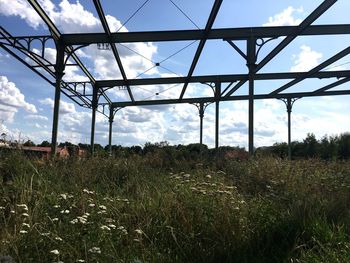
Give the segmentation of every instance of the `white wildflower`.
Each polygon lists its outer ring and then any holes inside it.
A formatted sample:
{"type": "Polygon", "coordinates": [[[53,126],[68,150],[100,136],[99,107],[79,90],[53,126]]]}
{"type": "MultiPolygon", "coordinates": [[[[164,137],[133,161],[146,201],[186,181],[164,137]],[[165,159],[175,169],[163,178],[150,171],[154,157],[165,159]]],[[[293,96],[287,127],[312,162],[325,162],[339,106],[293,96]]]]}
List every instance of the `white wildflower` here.
{"type": "Polygon", "coordinates": [[[140,229],[136,229],[135,232],[140,235],[144,234],[142,233],[144,232],[140,229]]]}
{"type": "Polygon", "coordinates": [[[17,207],[22,208],[24,210],[28,211],[28,208],[26,204],[17,204],[17,207]]]}
{"type": "Polygon", "coordinates": [[[60,194],[60,198],[66,200],[67,199],[67,195],[65,192],[64,194],[60,194]]]}
{"type": "Polygon", "coordinates": [[[26,223],[22,223],[22,226],[30,228],[30,225],[26,223]]]}
{"type": "Polygon", "coordinates": [[[50,235],[50,232],[45,232],[47,233],[42,233],[39,235],[45,236],[46,236],[46,237],[50,235]]]}
{"type": "Polygon", "coordinates": [[[59,255],[59,250],[55,249],[55,250],[50,251],[50,253],[54,254],[55,255],[59,255]]]}
{"type": "Polygon", "coordinates": [[[71,224],[75,224],[78,223],[78,219],[74,218],[76,219],[71,220],[70,222],[71,224]]]}
{"type": "Polygon", "coordinates": [[[107,210],[107,207],[103,205],[100,205],[99,208],[103,210],[107,210]]]}
{"type": "Polygon", "coordinates": [[[106,210],[100,210],[100,211],[96,213],[98,214],[103,214],[107,213],[106,210]]]}
{"type": "Polygon", "coordinates": [[[56,205],[52,206],[55,208],[60,208],[60,205],[56,205]]]}
{"type": "Polygon", "coordinates": [[[80,263],[81,261],[82,263],[86,261],[82,259],[78,259],[76,262],[80,263]]]}
{"type": "Polygon", "coordinates": [[[93,247],[88,250],[90,253],[94,253],[101,254],[101,249],[98,247],[93,247]]]}
{"type": "Polygon", "coordinates": [[[87,218],[86,217],[82,217],[78,216],[77,219],[78,219],[80,223],[85,224],[87,223],[87,218]]]}
{"type": "Polygon", "coordinates": [[[103,231],[104,230],[110,231],[111,229],[107,226],[104,225],[100,227],[103,231]]]}
{"type": "Polygon", "coordinates": [[[188,178],[192,175],[189,174],[184,174],[183,177],[188,178]]]}
{"type": "Polygon", "coordinates": [[[112,229],[115,229],[117,227],[113,224],[109,224],[108,227],[112,229]]]}
{"type": "Polygon", "coordinates": [[[69,214],[71,212],[67,209],[65,210],[63,210],[59,213],[64,214],[69,214]]]}
{"type": "Polygon", "coordinates": [[[89,194],[94,194],[94,191],[91,191],[87,189],[83,189],[83,192],[89,194]]]}
{"type": "Polygon", "coordinates": [[[24,230],[20,230],[19,233],[21,234],[25,234],[29,232],[25,230],[24,230]]]}
{"type": "Polygon", "coordinates": [[[58,236],[54,238],[56,239],[55,240],[59,241],[63,241],[64,240],[60,237],[58,236]]]}
{"type": "Polygon", "coordinates": [[[54,222],[60,220],[57,218],[53,218],[52,221],[54,222]]]}
{"type": "Polygon", "coordinates": [[[114,223],[115,221],[115,220],[111,218],[107,218],[105,219],[106,223],[114,223]]]}
{"type": "Polygon", "coordinates": [[[87,206],[91,207],[95,207],[95,204],[93,203],[91,203],[87,206]]]}
{"type": "Polygon", "coordinates": [[[24,217],[29,217],[29,214],[27,213],[22,213],[21,215],[24,217]]]}
{"type": "Polygon", "coordinates": [[[10,211],[11,214],[15,214],[15,211],[13,210],[10,211]]]}
{"type": "Polygon", "coordinates": [[[0,210],[4,210],[6,208],[1,206],[0,205],[0,210]]]}

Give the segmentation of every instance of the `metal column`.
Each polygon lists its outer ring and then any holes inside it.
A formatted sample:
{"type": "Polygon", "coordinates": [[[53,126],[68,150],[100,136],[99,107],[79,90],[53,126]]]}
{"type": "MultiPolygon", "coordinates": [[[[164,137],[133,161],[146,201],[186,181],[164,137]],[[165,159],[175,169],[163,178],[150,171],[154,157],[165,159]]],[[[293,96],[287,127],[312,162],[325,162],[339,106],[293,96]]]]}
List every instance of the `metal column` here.
{"type": "Polygon", "coordinates": [[[204,110],[204,104],[202,101],[199,105],[199,109],[200,125],[200,145],[204,144],[203,143],[203,126],[204,110]]]}
{"type": "Polygon", "coordinates": [[[219,104],[221,93],[221,84],[220,82],[216,82],[215,85],[215,95],[216,103],[215,101],[216,107],[216,117],[215,122],[216,120],[215,127],[215,148],[218,149],[219,145],[219,104]]]}
{"type": "Polygon", "coordinates": [[[291,148],[291,117],[292,105],[291,98],[287,98],[287,102],[286,107],[287,105],[288,121],[288,158],[290,161],[292,157],[291,148]]]}
{"type": "Polygon", "coordinates": [[[111,105],[110,107],[109,120],[109,155],[112,156],[112,127],[114,119],[114,109],[111,105]]]}
{"type": "Polygon", "coordinates": [[[90,141],[91,152],[92,156],[94,153],[95,135],[95,134],[96,112],[98,103],[98,86],[97,88],[94,84],[93,89],[92,107],[92,115],[91,132],[91,143],[90,141]]]}
{"type": "Polygon", "coordinates": [[[248,126],[248,142],[249,154],[251,157],[254,153],[254,78],[256,67],[256,39],[252,37],[247,42],[247,64],[249,71],[249,100],[248,98],[249,104],[249,108],[248,113],[249,117],[248,126]]]}
{"type": "Polygon", "coordinates": [[[64,74],[64,52],[65,48],[64,44],[60,41],[57,41],[56,44],[57,51],[56,55],[55,76],[56,74],[55,93],[54,107],[53,118],[52,133],[51,146],[51,155],[52,157],[56,156],[57,150],[57,141],[58,127],[59,111],[60,101],[61,85],[61,81],[64,74]]]}

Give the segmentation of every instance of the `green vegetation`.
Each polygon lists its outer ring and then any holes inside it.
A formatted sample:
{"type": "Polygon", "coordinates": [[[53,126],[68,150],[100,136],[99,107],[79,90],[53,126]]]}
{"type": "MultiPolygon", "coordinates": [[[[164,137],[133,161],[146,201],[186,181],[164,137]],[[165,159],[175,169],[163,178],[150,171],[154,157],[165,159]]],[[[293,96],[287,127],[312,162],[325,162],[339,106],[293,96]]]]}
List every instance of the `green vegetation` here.
{"type": "Polygon", "coordinates": [[[274,158],[256,158],[245,161],[234,161],[221,156],[208,158],[202,163],[201,154],[186,156],[186,161],[175,157],[170,163],[167,152],[158,150],[142,156],[135,154],[127,157],[111,158],[92,157],[84,159],[73,158],[47,161],[28,159],[19,153],[3,154],[0,159],[0,172],[2,179],[0,190],[0,255],[10,255],[18,262],[213,262],[350,262],[350,163],[345,161],[329,162],[317,160],[302,160],[290,162],[274,158]]]}

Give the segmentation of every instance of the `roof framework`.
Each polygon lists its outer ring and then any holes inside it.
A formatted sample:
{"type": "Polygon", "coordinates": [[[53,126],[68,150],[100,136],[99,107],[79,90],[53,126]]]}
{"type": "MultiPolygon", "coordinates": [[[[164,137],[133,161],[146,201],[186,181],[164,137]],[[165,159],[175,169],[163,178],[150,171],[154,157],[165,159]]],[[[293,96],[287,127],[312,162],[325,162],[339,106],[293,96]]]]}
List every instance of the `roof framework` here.
{"type": "MultiPolygon", "coordinates": [[[[249,152],[253,155],[254,147],[254,126],[254,101],[258,99],[281,99],[285,101],[290,118],[292,103],[296,98],[337,95],[350,95],[350,89],[335,90],[331,89],[350,81],[350,70],[332,71],[325,71],[327,67],[350,53],[350,46],[348,46],[312,69],[305,72],[284,72],[258,73],[261,69],[271,61],[295,39],[299,36],[350,35],[350,24],[312,25],[312,23],[331,7],[338,0],[325,0],[303,21],[297,26],[236,28],[212,29],[215,20],[223,0],[215,0],[204,29],[137,32],[111,32],[101,4],[99,0],[92,0],[104,31],[103,33],[86,33],[62,34],[40,5],[37,0],[27,0],[49,28],[50,35],[38,36],[13,36],[4,28],[0,26],[0,47],[36,73],[50,84],[55,87],[55,96],[54,117],[52,135],[53,152],[56,152],[58,119],[60,95],[62,93],[81,106],[92,110],[91,146],[93,150],[95,127],[95,117],[97,111],[109,118],[110,124],[109,145],[112,140],[112,125],[115,113],[121,108],[133,106],[190,103],[198,106],[201,119],[201,130],[205,107],[210,103],[216,103],[216,147],[218,147],[219,111],[219,102],[224,101],[247,100],[249,104],[249,152]],[[126,74],[116,44],[147,42],[172,42],[175,41],[199,41],[198,45],[186,76],[180,77],[142,78],[129,79],[126,74]],[[210,75],[194,76],[193,74],[207,40],[222,40],[232,47],[234,51],[245,60],[249,73],[243,74],[210,75]],[[80,58],[77,51],[82,48],[93,44],[103,45],[107,44],[111,49],[122,78],[117,79],[96,80],[80,58]],[[134,95],[138,91],[133,87],[141,85],[158,85],[160,84],[182,84],[182,88],[177,98],[169,99],[159,99],[137,100],[134,95]],[[337,77],[337,81],[322,87],[315,87],[313,91],[303,92],[288,92],[289,88],[307,79],[329,79],[337,77]],[[190,83],[206,84],[212,87],[214,96],[184,98],[187,88],[190,83]],[[255,94],[254,83],[261,80],[290,80],[285,84],[270,92],[255,94]],[[89,80],[81,82],[69,82],[62,79],[65,69],[69,66],[78,66],[89,80]],[[127,101],[114,101],[108,94],[107,89],[126,89],[129,97],[127,101]],[[259,58],[259,52],[267,42],[283,36],[283,40],[264,57],[259,58]],[[57,52],[55,64],[49,61],[44,57],[44,51],[50,41],[54,43],[57,52]],[[237,90],[247,82],[250,89],[247,95],[237,95],[237,90]],[[40,41],[42,53],[33,52],[32,45],[33,40],[40,41]],[[245,52],[236,45],[237,41],[244,41],[246,45],[245,52]],[[228,85],[222,90],[224,83],[228,85]]],[[[290,121],[289,123],[289,144],[290,142],[290,121]]]]}

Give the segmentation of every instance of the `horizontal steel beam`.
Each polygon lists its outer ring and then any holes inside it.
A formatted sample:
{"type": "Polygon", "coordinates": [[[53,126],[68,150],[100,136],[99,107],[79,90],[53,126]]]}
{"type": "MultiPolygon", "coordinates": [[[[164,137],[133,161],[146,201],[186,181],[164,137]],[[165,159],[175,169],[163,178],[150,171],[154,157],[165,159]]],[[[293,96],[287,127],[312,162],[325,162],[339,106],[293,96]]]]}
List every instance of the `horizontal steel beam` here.
{"type": "MultiPolygon", "coordinates": [[[[126,102],[116,102],[112,103],[112,107],[116,108],[117,107],[140,106],[144,106],[165,105],[169,104],[192,103],[207,103],[207,102],[211,103],[217,101],[217,98],[211,97],[201,97],[197,98],[191,98],[175,99],[153,100],[144,101],[126,102]]],[[[262,94],[254,95],[254,100],[265,99],[272,99],[291,98],[312,97],[327,96],[346,95],[350,95],[350,90],[338,90],[334,91],[329,91],[321,93],[307,92],[290,93],[271,95],[273,94],[262,94]]],[[[249,99],[249,95],[239,95],[241,96],[221,97],[219,101],[240,101],[249,99]]]]}
{"type": "MultiPolygon", "coordinates": [[[[233,74],[231,75],[215,75],[197,76],[193,76],[189,79],[189,83],[219,82],[232,82],[244,80],[248,80],[248,74],[233,74]]],[[[127,83],[131,86],[151,85],[180,84],[185,82],[187,77],[170,77],[166,78],[156,78],[134,79],[129,79],[127,83]]],[[[284,73],[263,73],[255,75],[255,80],[272,80],[293,79],[305,76],[305,72],[288,72],[284,73]]],[[[339,78],[344,77],[350,77],[350,70],[345,70],[341,71],[331,71],[317,72],[308,78],[330,78],[335,77],[339,78]]],[[[107,87],[124,86],[125,84],[121,78],[120,80],[100,80],[96,81],[96,85],[100,87],[107,87]]]]}
{"type": "MultiPolygon", "coordinates": [[[[110,41],[114,43],[148,42],[175,41],[201,40],[204,39],[218,39],[241,40],[246,40],[252,37],[257,38],[268,38],[286,36],[294,33],[298,26],[280,26],[278,27],[255,27],[237,28],[213,29],[206,35],[205,30],[185,30],[163,31],[135,32],[120,32],[111,34],[111,39],[107,34],[101,33],[85,33],[65,34],[61,35],[63,40],[66,45],[81,45],[99,43],[110,43],[110,41]]],[[[300,36],[321,35],[328,35],[349,34],[350,30],[350,24],[341,24],[337,25],[313,25],[306,28],[299,34],[300,36]]]]}

